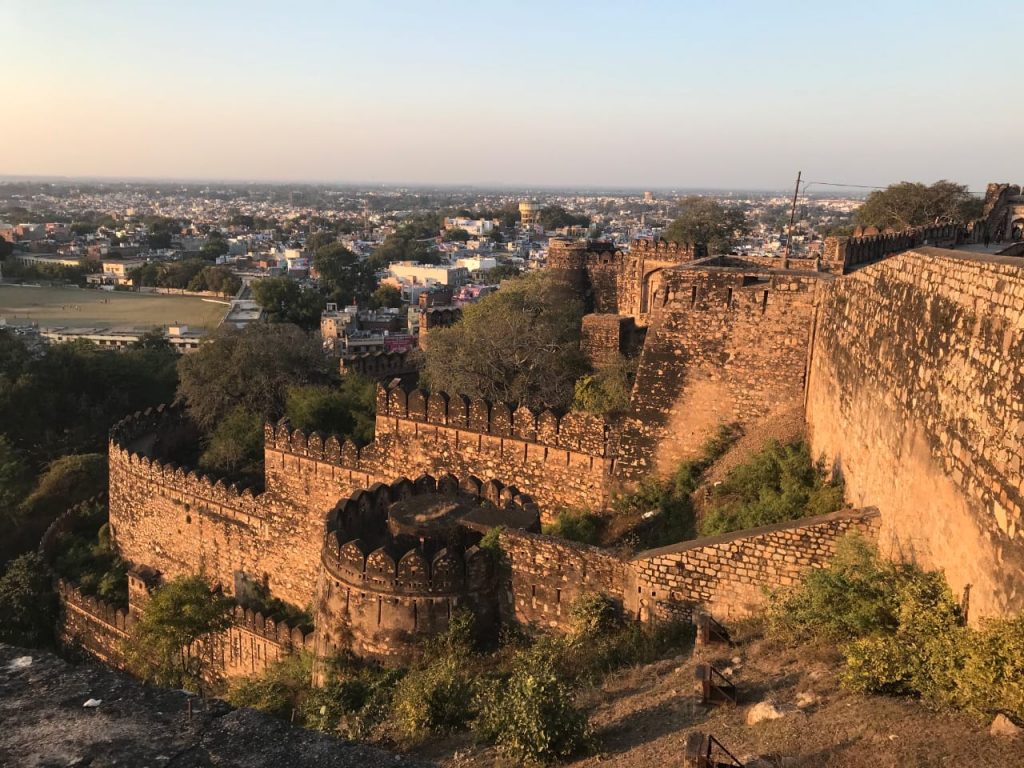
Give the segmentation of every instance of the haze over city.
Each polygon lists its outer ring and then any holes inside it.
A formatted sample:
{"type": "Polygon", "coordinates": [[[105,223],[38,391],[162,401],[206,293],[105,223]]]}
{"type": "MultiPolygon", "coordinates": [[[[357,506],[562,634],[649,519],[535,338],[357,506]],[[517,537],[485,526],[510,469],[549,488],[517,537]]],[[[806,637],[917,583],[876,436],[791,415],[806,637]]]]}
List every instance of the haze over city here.
{"type": "Polygon", "coordinates": [[[0,8],[5,37],[5,91],[11,111],[0,127],[1,175],[501,185],[782,189],[800,168],[812,179],[879,186],[904,179],[956,178],[976,191],[1002,175],[1024,107],[1002,84],[1015,63],[1024,6],[997,2],[775,3],[767,14],[761,2],[521,3],[297,3],[189,2],[166,4],[4,1],[0,8]]]}

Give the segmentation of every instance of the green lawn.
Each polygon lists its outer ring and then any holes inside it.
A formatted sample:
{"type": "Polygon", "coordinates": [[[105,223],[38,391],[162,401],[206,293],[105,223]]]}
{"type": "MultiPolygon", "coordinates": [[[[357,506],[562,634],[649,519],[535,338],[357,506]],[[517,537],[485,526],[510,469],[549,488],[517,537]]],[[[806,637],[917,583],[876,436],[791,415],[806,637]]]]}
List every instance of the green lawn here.
{"type": "Polygon", "coordinates": [[[227,311],[227,305],[189,296],[161,295],[103,291],[93,289],[0,285],[0,318],[5,318],[11,325],[25,325],[34,322],[42,326],[146,328],[181,323],[193,328],[211,330],[217,326],[227,311]]]}

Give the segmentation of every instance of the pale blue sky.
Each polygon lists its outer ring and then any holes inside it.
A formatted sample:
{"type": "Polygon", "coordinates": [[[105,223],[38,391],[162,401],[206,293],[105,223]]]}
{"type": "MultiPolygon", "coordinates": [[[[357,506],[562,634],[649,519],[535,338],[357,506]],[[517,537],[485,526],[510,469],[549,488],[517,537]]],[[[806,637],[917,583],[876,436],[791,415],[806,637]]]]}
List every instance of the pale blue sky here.
{"type": "Polygon", "coordinates": [[[801,168],[806,178],[867,184],[951,178],[979,187],[989,180],[1020,181],[1024,174],[1019,141],[1024,117],[1024,2],[954,0],[926,2],[749,2],[718,0],[661,2],[467,1],[312,2],[0,0],[0,79],[5,107],[0,118],[0,174],[606,186],[783,188],[801,168]]]}

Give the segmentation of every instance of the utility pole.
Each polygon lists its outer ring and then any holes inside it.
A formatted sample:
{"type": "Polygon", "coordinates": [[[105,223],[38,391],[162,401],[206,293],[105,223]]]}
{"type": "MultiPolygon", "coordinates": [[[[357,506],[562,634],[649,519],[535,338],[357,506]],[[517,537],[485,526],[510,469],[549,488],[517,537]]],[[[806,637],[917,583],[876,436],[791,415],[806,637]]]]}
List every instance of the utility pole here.
{"type": "Polygon", "coordinates": [[[798,171],[798,174],[792,202],[787,241],[784,258],[784,268],[788,266],[788,259],[791,253],[791,249],[795,216],[795,210],[801,181],[802,171],[798,171]]]}

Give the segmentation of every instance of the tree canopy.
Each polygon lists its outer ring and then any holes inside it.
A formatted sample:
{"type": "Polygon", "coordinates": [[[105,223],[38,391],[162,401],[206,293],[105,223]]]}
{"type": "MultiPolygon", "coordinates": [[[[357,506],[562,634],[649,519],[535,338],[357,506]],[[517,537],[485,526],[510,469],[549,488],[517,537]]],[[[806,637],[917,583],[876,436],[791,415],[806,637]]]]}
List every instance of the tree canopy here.
{"type": "Polygon", "coordinates": [[[216,671],[216,643],[203,641],[227,629],[232,624],[232,600],[210,591],[210,587],[201,576],[178,577],[159,588],[148,602],[142,615],[133,627],[125,647],[129,668],[144,680],[163,686],[198,688],[216,671]]]}
{"type": "Polygon", "coordinates": [[[661,234],[662,239],[672,242],[707,245],[709,254],[726,253],[735,245],[738,238],[747,228],[746,220],[742,211],[727,207],[713,198],[698,196],[689,196],[682,199],[679,204],[676,218],[661,234]]]}
{"type": "Polygon", "coordinates": [[[500,290],[465,308],[461,321],[451,327],[431,330],[425,354],[424,382],[430,389],[537,407],[566,407],[572,402],[575,381],[588,368],[578,348],[583,304],[570,288],[548,273],[536,273],[506,282],[500,290]]]}
{"type": "Polygon", "coordinates": [[[322,285],[336,302],[347,304],[354,300],[358,301],[367,297],[374,289],[376,282],[374,271],[372,266],[340,243],[331,243],[317,249],[314,254],[312,265],[317,274],[322,285]]]}
{"type": "Polygon", "coordinates": [[[262,279],[252,283],[253,297],[267,313],[270,321],[274,323],[290,323],[308,330],[319,326],[321,314],[325,303],[322,294],[314,289],[304,287],[290,278],[279,277],[262,279]]]}
{"type": "Polygon", "coordinates": [[[942,179],[929,186],[919,182],[901,182],[869,194],[862,206],[855,211],[854,218],[857,225],[872,226],[882,229],[889,227],[899,230],[909,228],[957,221],[966,222],[980,217],[982,210],[982,201],[970,193],[966,186],[942,179]]]}
{"type": "Polygon", "coordinates": [[[585,214],[572,214],[562,207],[557,205],[551,205],[543,207],[539,216],[539,220],[544,230],[552,230],[570,226],[588,226],[590,223],[590,217],[585,214]]]}
{"type": "Polygon", "coordinates": [[[284,414],[288,390],[292,386],[325,380],[327,363],[317,341],[293,324],[254,325],[242,330],[223,325],[193,352],[181,358],[178,366],[180,381],[176,399],[186,405],[192,418],[201,428],[210,430],[238,406],[262,419],[278,419],[284,414]]]}

